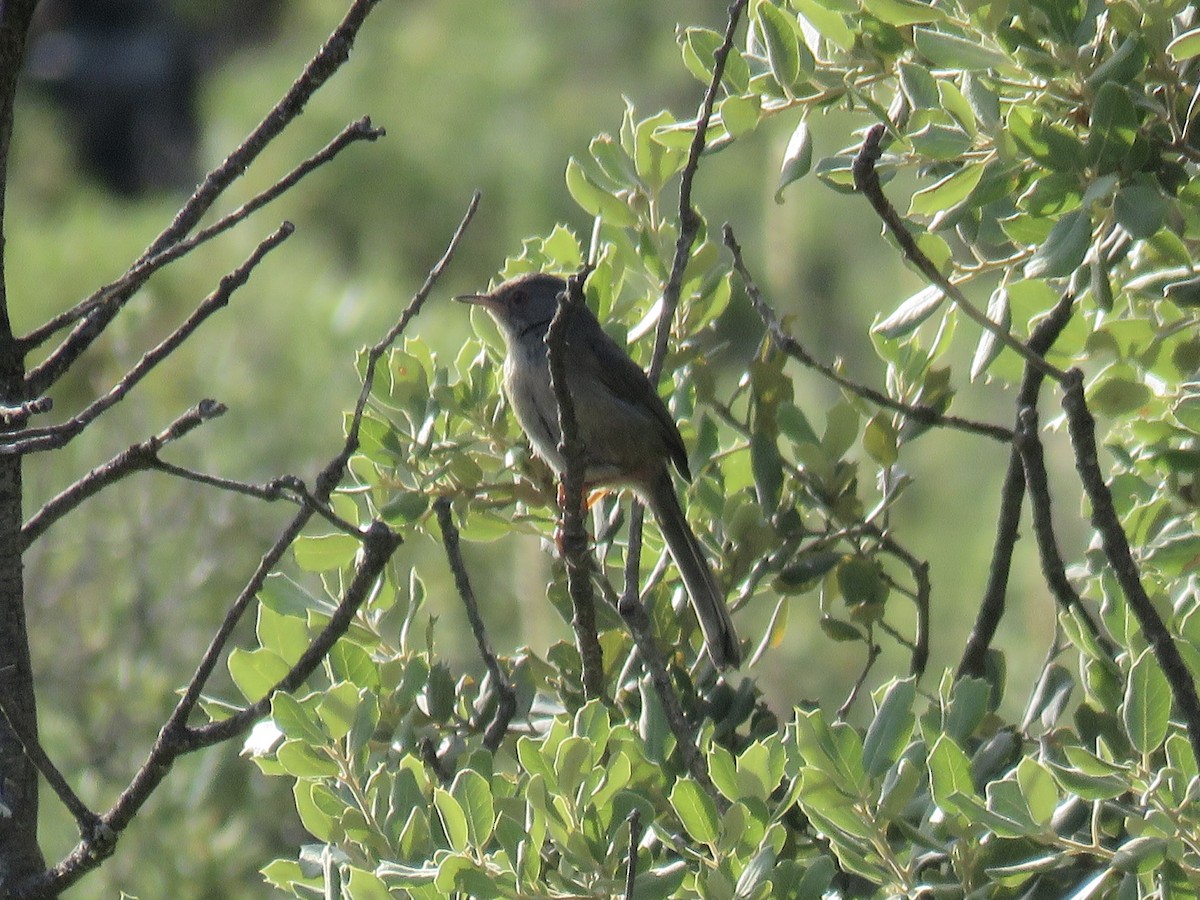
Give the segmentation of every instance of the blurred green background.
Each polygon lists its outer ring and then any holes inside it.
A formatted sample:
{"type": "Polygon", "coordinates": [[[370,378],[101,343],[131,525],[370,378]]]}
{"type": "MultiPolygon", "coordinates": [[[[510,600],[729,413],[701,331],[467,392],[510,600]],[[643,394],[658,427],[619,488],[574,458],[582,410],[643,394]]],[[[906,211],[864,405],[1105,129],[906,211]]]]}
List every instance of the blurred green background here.
{"type": "MultiPolygon", "coordinates": [[[[469,330],[464,312],[446,298],[485,286],[523,239],[564,223],[586,239],[591,222],[571,201],[562,179],[566,161],[598,133],[617,131],[626,95],[646,114],[668,107],[682,116],[696,107],[703,91],[678,61],[677,24],[724,28],[725,2],[646,3],[642,0],[511,0],[503,4],[440,0],[422,3],[383,3],[370,18],[347,65],[219,205],[227,212],[319,148],[350,120],[368,113],[389,135],[377,144],[355,146],[247,224],[157,275],[53,396],[57,421],[109,386],[285,217],[297,225],[296,235],[262,265],[225,310],[131,396],[61,453],[27,462],[28,512],[93,466],[158,430],[202,397],[219,398],[230,412],[170,449],[169,459],[235,478],[261,480],[289,471],[309,479],[340,444],[342,414],[357,393],[354,351],[381,336],[438,257],[476,187],[484,204],[452,268],[413,327],[451,359],[469,330]]],[[[45,746],[88,803],[106,809],[136,769],[224,610],[289,512],[147,474],[108,490],[44,536],[26,556],[29,614],[45,746]]],[[[851,377],[881,385],[884,368],[871,352],[867,326],[923,285],[886,245],[865,203],[806,180],[790,187],[782,206],[772,200],[778,161],[795,122],[780,120],[704,163],[695,199],[712,225],[731,221],[768,296],[822,359],[844,358],[851,377]]],[[[119,275],[173,215],[183,193],[119,198],[84,173],[69,141],[71,115],[38,90],[27,90],[18,109],[8,209],[8,275],[14,325],[24,332],[119,275]]],[[[255,897],[266,894],[256,869],[303,842],[285,779],[264,779],[230,747],[185,759],[122,839],[116,855],[70,896],[255,897]]],[[[1004,451],[949,432],[925,437],[906,451],[906,468],[917,480],[894,516],[895,534],[914,554],[931,561],[934,593],[932,678],[957,660],[984,584],[1004,451]]],[[[344,10],[328,0],[293,0],[274,20],[236,28],[237,4],[179,5],[194,27],[207,30],[215,47],[200,82],[198,163],[204,170],[222,160],[283,92],[344,10]]],[[[802,699],[840,703],[863,662],[820,635],[814,595],[795,598],[786,645],[758,674],[782,717],[802,699]]],[[[546,557],[536,541],[515,539],[465,548],[478,572],[517,559],[510,578],[487,578],[483,610],[501,653],[526,643],[542,649],[567,631],[548,606],[517,606],[523,585],[538,588],[546,557]]],[[[1052,632],[1053,615],[1029,546],[1021,546],[999,647],[1008,652],[1014,688],[1027,688],[1052,632]]],[[[479,669],[443,568],[440,548],[427,544],[402,547],[400,564],[421,564],[440,623],[439,644],[456,669],[479,669]]],[[[954,409],[1000,422],[1010,418],[1011,396],[998,386],[965,388],[954,409]]],[[[53,860],[76,840],[73,824],[50,793],[43,793],[43,842],[53,860]]],[[[797,395],[818,428],[836,392],[799,372],[797,395]]],[[[833,116],[813,123],[819,154],[853,142],[852,118],[833,116]]],[[[896,651],[877,664],[872,684],[903,673],[908,660],[896,651]]],[[[753,347],[759,327],[744,315],[739,343],[753,347]]],[[[956,370],[964,370],[972,342],[962,340],[956,370]]],[[[765,620],[771,600],[748,614],[765,620]]]]}

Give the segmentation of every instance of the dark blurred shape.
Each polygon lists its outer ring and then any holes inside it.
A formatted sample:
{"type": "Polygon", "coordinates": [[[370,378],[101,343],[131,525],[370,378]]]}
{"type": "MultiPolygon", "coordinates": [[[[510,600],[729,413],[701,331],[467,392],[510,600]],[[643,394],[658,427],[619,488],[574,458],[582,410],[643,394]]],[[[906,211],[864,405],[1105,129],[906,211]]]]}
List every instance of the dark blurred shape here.
{"type": "Polygon", "coordinates": [[[189,189],[196,182],[199,126],[196,104],[198,83],[197,38],[162,0],[45,0],[26,68],[32,82],[44,88],[68,113],[80,161],[89,173],[115,193],[131,197],[162,190],[189,189]]]}

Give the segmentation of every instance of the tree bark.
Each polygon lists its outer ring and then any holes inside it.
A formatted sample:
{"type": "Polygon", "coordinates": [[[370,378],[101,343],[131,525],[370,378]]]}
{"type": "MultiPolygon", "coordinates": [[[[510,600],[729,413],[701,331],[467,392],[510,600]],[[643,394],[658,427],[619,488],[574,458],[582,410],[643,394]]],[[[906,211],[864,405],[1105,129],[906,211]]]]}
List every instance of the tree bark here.
{"type": "MultiPolygon", "coordinates": [[[[25,618],[21,545],[22,499],[22,459],[18,456],[0,456],[0,691],[13,726],[28,739],[37,737],[36,705],[25,618]]],[[[14,100],[25,52],[27,33],[37,0],[3,0],[0,4],[0,403],[17,404],[25,399],[23,350],[15,339],[9,317],[4,266],[7,167],[13,126],[14,100]]],[[[7,720],[0,716],[0,801],[9,814],[0,816],[0,890],[44,869],[44,860],[37,841],[38,773],[24,751],[22,742],[7,720]]]]}

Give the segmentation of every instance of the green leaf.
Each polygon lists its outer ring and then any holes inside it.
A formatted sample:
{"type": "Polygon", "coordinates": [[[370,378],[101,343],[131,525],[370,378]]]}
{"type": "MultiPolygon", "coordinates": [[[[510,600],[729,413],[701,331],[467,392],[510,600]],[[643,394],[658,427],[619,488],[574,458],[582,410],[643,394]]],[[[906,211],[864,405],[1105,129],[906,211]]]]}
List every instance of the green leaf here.
{"type": "Polygon", "coordinates": [[[821,617],[819,624],[823,632],[832,640],[838,642],[865,641],[864,635],[856,626],[826,615],[821,617]]]}
{"type": "Polygon", "coordinates": [[[284,678],[290,670],[289,664],[275,653],[261,648],[249,651],[236,647],[230,654],[227,665],[232,679],[247,700],[254,703],[262,698],[284,678]]]}
{"type": "Polygon", "coordinates": [[[293,787],[293,796],[297,812],[304,829],[319,841],[332,842],[337,838],[338,828],[332,815],[323,810],[319,798],[329,795],[329,789],[320,782],[305,780],[297,780],[293,787]]]}
{"type": "Polygon", "coordinates": [[[457,774],[450,788],[450,793],[464,814],[470,845],[477,850],[483,850],[491,837],[495,826],[496,816],[491,789],[486,779],[479,773],[470,769],[464,769],[457,774]]]}
{"type": "Polygon", "coordinates": [[[271,718],[283,734],[288,738],[300,740],[313,745],[322,745],[328,741],[329,737],[308,710],[292,696],[284,692],[277,692],[271,699],[271,718]]]}
{"type": "Polygon", "coordinates": [[[1121,845],[1113,855],[1111,865],[1115,870],[1135,874],[1148,874],[1159,870],[1166,856],[1167,841],[1160,837],[1152,836],[1133,837],[1121,845]]]}
{"type": "Polygon", "coordinates": [[[1036,760],[1026,756],[1017,767],[1016,776],[1023,797],[1034,820],[1040,825],[1045,826],[1049,824],[1060,799],[1059,793],[1050,772],[1036,760]]]}
{"type": "Polygon", "coordinates": [[[1113,207],[1117,220],[1133,237],[1145,239],[1155,234],[1164,225],[1168,211],[1168,205],[1161,191],[1150,182],[1141,182],[1124,186],[1118,190],[1113,202],[1113,207]]]}
{"type": "Polygon", "coordinates": [[[1026,279],[1064,277],[1071,274],[1082,264],[1090,243],[1092,226],[1087,210],[1081,207],[1061,217],[1051,230],[1044,243],[1038,247],[1023,270],[1026,279]]]}
{"type": "Polygon", "coordinates": [[[1132,99],[1125,87],[1110,80],[1101,86],[1092,107],[1090,130],[1087,140],[1087,162],[1101,173],[1111,171],[1127,161],[1137,136],[1139,121],[1132,99]]]}
{"type": "Polygon", "coordinates": [[[569,159],[566,171],[566,181],[569,193],[579,206],[590,215],[598,217],[611,224],[621,228],[630,227],[636,224],[637,218],[628,205],[617,197],[601,188],[584,170],[578,161],[573,157],[569,159]]]}
{"type": "Polygon", "coordinates": [[[971,777],[969,760],[960,748],[945,734],[939,736],[929,754],[927,762],[929,773],[931,790],[935,801],[942,810],[950,814],[959,814],[960,808],[957,795],[976,797],[971,777]]]}
{"type": "Polygon", "coordinates": [[[810,131],[806,121],[802,119],[793,131],[786,148],[782,162],[775,197],[775,203],[782,203],[782,192],[785,187],[808,173],[812,167],[813,149],[810,131]]]}
{"type": "Polygon", "coordinates": [[[1139,656],[1130,669],[1122,710],[1122,718],[1126,732],[1134,748],[1143,754],[1153,753],[1162,745],[1168,729],[1171,706],[1171,691],[1167,680],[1151,650],[1147,648],[1139,656]]]}
{"type": "Polygon", "coordinates": [[[910,62],[900,61],[897,65],[901,88],[913,109],[940,109],[940,96],[937,83],[926,67],[910,62]]]}
{"type": "Polygon", "coordinates": [[[986,167],[980,163],[963,166],[932,185],[913,194],[908,212],[908,216],[929,216],[949,210],[966,200],[981,181],[986,167]]]}
{"type": "Polygon", "coordinates": [[[718,820],[715,806],[712,800],[696,781],[686,778],[677,780],[671,792],[669,800],[678,817],[690,836],[698,842],[711,845],[716,841],[718,833],[718,820]]]}
{"type": "Polygon", "coordinates": [[[453,851],[460,853],[467,849],[470,834],[466,815],[461,805],[450,792],[443,788],[437,786],[434,790],[434,804],[438,812],[448,844],[453,851]]]}
{"type": "Polygon", "coordinates": [[[891,416],[881,411],[875,414],[865,427],[862,436],[863,447],[871,458],[882,467],[894,466],[898,458],[898,434],[892,423],[891,416]]]}
{"type": "Polygon", "coordinates": [[[945,300],[945,295],[938,287],[930,286],[909,297],[892,313],[882,321],[872,326],[871,331],[888,339],[896,339],[911,333],[935,313],[945,300]]]}
{"type": "MultiPolygon", "coordinates": [[[[991,330],[983,330],[972,359],[969,376],[973,382],[983,375],[999,355],[1004,346],[996,335],[991,330]]],[[[1007,290],[1001,286],[993,292],[989,300],[986,313],[989,320],[993,321],[1007,333],[1011,328],[1011,312],[1007,290]]]]}
{"type": "Polygon", "coordinates": [[[948,68],[973,71],[1005,68],[1008,63],[1007,57],[1000,51],[987,47],[976,41],[926,28],[914,28],[913,33],[915,43],[918,53],[938,68],[948,68]]]}
{"type": "Polygon", "coordinates": [[[817,581],[838,564],[844,557],[843,552],[831,550],[815,550],[806,552],[796,560],[783,568],[776,581],[786,589],[794,590],[814,587],[817,581]]]}
{"type": "Polygon", "coordinates": [[[1141,382],[1117,375],[1102,375],[1088,388],[1087,397],[1089,406],[1095,413],[1109,417],[1118,417],[1130,415],[1145,405],[1153,395],[1149,387],[1141,382]]]}
{"type": "Polygon", "coordinates": [[[340,770],[337,762],[324,753],[319,752],[301,741],[287,740],[276,750],[276,758],[285,772],[296,778],[332,778],[337,776],[340,770]]]}
{"type": "Polygon", "coordinates": [[[815,62],[811,53],[801,39],[795,18],[770,2],[759,2],[756,13],[766,47],[768,63],[776,80],[785,92],[790,95],[815,71],[815,62]]]}
{"type": "Polygon", "coordinates": [[[893,765],[910,738],[915,720],[912,709],[916,694],[915,679],[908,678],[892,682],[887,688],[877,712],[866,732],[863,749],[863,763],[866,774],[871,777],[879,776],[893,765]]]}
{"type": "Polygon", "coordinates": [[[737,138],[753,130],[758,124],[761,113],[761,98],[756,94],[748,97],[735,95],[727,96],[719,105],[719,115],[727,133],[732,137],[737,138]]]}
{"type": "Polygon", "coordinates": [[[356,867],[350,867],[350,875],[345,887],[345,896],[350,900],[389,900],[393,896],[382,880],[373,873],[356,867]]]}
{"type": "Polygon", "coordinates": [[[353,683],[342,682],[324,691],[317,705],[317,714],[334,740],[339,740],[348,734],[353,724],[360,702],[360,691],[353,683]]]}
{"type": "Polygon", "coordinates": [[[791,4],[817,33],[843,50],[851,50],[855,41],[855,32],[847,23],[846,17],[835,8],[818,0],[791,0],[791,4]]]}
{"type": "Polygon", "coordinates": [[[346,567],[352,564],[360,546],[358,539],[346,533],[339,532],[323,535],[308,535],[298,538],[293,545],[293,552],[297,563],[301,569],[311,572],[325,572],[346,567]]]}
{"type": "Polygon", "coordinates": [[[863,10],[888,25],[901,26],[945,21],[945,13],[934,5],[916,0],[862,0],[863,10]]]}
{"type": "Polygon", "coordinates": [[[1175,37],[1166,47],[1167,53],[1177,62],[1183,62],[1200,55],[1200,28],[1194,28],[1175,37]]]}

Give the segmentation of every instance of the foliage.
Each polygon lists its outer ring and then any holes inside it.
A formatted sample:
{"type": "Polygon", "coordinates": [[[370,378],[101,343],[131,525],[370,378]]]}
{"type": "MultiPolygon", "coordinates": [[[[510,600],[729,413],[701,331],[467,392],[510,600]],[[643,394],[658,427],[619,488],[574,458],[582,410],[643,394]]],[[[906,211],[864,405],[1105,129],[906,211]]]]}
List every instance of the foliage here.
{"type": "MultiPolygon", "coordinates": [[[[1003,656],[990,653],[985,678],[919,680],[926,597],[921,564],[887,527],[908,483],[901,466],[911,442],[941,440],[945,425],[916,420],[912,407],[946,411],[961,387],[951,348],[970,342],[968,378],[1017,383],[1023,361],[1003,339],[1025,341],[1066,291],[1075,294],[1075,312],[1046,361],[1086,370],[1088,404],[1108,425],[1112,493],[1148,594],[1192,671],[1196,670],[1197,368],[1195,246],[1200,225],[1195,118],[1200,40],[1186,3],[904,0],[751,2],[745,39],[725,63],[707,151],[737,154],[740,142],[771,117],[796,121],[780,166],[777,200],[786,201],[806,174],[850,194],[857,146],[818,159],[814,147],[827,110],[850,110],[859,124],[887,123],[885,190],[907,198],[905,220],[944,279],[985,300],[993,331],[965,327],[960,304],[937,284],[881,312],[870,330],[898,411],[849,390],[816,422],[796,401],[794,365],[776,342],[763,341],[733,385],[712,371],[741,288],[709,222],[703,222],[684,274],[664,385],[691,452],[690,514],[715,549],[734,608],[764,611],[753,657],[761,660],[812,616],[795,598],[816,593],[825,635],[874,655],[881,640],[910,649],[916,673],[884,681],[861,728],[822,709],[795,709],[780,725],[751,677],[730,684],[697,659],[695,626],[678,609],[674,570],[657,568],[644,593],[676,687],[695,724],[711,787],[689,774],[618,616],[601,622],[610,703],[583,699],[575,647],[527,648],[501,660],[518,698],[512,729],[498,749],[484,749],[480,736],[498,706],[497,684],[455,672],[438,656],[436,619],[454,598],[427,595],[419,574],[395,569],[304,697],[275,696],[271,721],[250,745],[262,770],[294,779],[297,812],[317,843],[264,869],[268,881],[302,896],[588,896],[621,894],[632,872],[635,896],[777,897],[866,896],[1194,896],[1200,876],[1195,756],[1169,684],[1098,543],[1068,570],[1082,602],[1065,607],[1022,721],[1006,721],[997,711],[1006,685],[1003,656]],[[1090,631],[1095,608],[1104,634],[1090,631]]],[[[448,362],[415,337],[392,355],[351,468],[358,483],[337,499],[338,515],[363,523],[378,514],[409,537],[437,535],[434,498],[450,497],[466,539],[486,540],[512,528],[548,536],[551,477],[526,447],[497,395],[498,338],[480,318],[476,338],[448,362]]],[[[644,116],[631,101],[615,136],[601,135],[566,167],[566,189],[598,225],[587,249],[565,227],[528,241],[502,274],[538,268],[572,272],[589,259],[588,303],[643,362],[671,265],[679,226],[671,203],[698,123],[663,112],[644,116]]],[[[258,611],[258,648],[230,658],[231,676],[249,700],[258,700],[329,615],[329,600],[277,578],[258,611]]],[[[296,549],[297,562],[337,591],[357,549],[339,535],[314,535],[296,549]]],[[[611,499],[599,508],[600,588],[623,564],[622,516],[611,499]]],[[[684,64],[704,85],[712,80],[720,33],[692,27],[679,34],[684,64]]],[[[546,599],[570,617],[559,566],[546,599]]]]}

